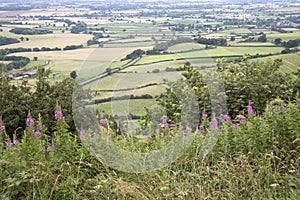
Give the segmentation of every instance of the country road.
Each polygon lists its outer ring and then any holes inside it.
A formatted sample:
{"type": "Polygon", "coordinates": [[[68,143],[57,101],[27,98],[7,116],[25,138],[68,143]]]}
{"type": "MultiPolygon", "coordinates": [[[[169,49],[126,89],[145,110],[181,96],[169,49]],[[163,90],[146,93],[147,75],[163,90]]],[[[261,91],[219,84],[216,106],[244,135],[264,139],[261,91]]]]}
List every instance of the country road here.
{"type": "Polygon", "coordinates": [[[97,76],[84,81],[79,83],[79,86],[83,86],[88,84],[105,77],[110,75],[114,73],[116,73],[131,66],[140,60],[144,55],[143,55],[139,57],[120,67],[115,69],[113,69],[109,72],[105,72],[97,76]]]}

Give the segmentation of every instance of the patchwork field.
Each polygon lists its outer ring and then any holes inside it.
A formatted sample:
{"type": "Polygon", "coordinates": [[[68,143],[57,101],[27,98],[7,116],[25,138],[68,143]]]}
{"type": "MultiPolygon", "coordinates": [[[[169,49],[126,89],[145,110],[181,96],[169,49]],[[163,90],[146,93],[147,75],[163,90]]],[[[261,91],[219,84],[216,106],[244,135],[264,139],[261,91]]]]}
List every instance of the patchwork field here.
{"type": "Polygon", "coordinates": [[[19,43],[2,46],[0,46],[0,48],[16,48],[20,47],[29,48],[39,48],[44,47],[53,48],[57,47],[62,48],[69,45],[79,45],[81,44],[86,45],[86,42],[93,37],[92,35],[82,34],[77,34],[65,33],[57,32],[53,34],[39,35],[30,36],[32,35],[20,35],[9,33],[4,33],[3,36],[5,36],[19,39],[20,37],[29,38],[29,41],[24,40],[24,41],[19,43]]]}
{"type": "Polygon", "coordinates": [[[268,41],[269,40],[271,40],[272,41],[276,39],[276,38],[280,38],[285,41],[296,39],[300,39],[300,32],[295,32],[293,33],[289,33],[279,34],[281,33],[273,34],[267,34],[268,41]]]}

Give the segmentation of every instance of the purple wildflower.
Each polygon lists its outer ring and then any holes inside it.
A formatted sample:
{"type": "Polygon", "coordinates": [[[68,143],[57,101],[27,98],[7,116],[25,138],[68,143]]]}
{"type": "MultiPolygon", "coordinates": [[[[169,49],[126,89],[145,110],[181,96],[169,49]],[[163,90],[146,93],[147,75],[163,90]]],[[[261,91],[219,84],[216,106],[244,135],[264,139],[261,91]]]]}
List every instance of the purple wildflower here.
{"type": "Polygon", "coordinates": [[[239,115],[238,118],[239,123],[240,122],[244,122],[246,119],[243,115],[239,115]]]}
{"type": "Polygon", "coordinates": [[[204,125],[200,125],[199,130],[201,134],[204,134],[205,133],[205,129],[204,125]]]}
{"type": "Polygon", "coordinates": [[[285,108],[285,104],[283,103],[281,103],[280,107],[283,111],[285,108]]]}
{"type": "Polygon", "coordinates": [[[225,120],[230,122],[231,120],[231,118],[229,114],[228,113],[224,115],[222,114],[221,113],[221,118],[225,119],[225,120]]]}
{"type": "Polygon", "coordinates": [[[160,128],[156,128],[155,131],[157,135],[160,131],[160,128]]]}
{"type": "Polygon", "coordinates": [[[238,125],[239,124],[235,123],[233,124],[234,128],[238,129],[238,125]]]}
{"type": "Polygon", "coordinates": [[[266,106],[266,109],[269,110],[271,109],[271,107],[269,103],[269,101],[266,106]]]}
{"type": "Polygon", "coordinates": [[[168,132],[168,136],[171,137],[172,136],[171,132],[168,132]]]}
{"type": "Polygon", "coordinates": [[[2,132],[6,132],[6,128],[3,124],[2,126],[1,124],[0,129],[2,132]]]}
{"type": "Polygon", "coordinates": [[[167,119],[164,118],[162,121],[162,123],[164,127],[168,127],[168,124],[167,119]]]}
{"type": "Polygon", "coordinates": [[[64,122],[64,124],[65,122],[66,124],[65,119],[62,112],[61,107],[58,102],[57,100],[56,102],[56,106],[54,114],[55,118],[56,121],[60,120],[64,122]]]}
{"type": "Polygon", "coordinates": [[[170,124],[170,128],[173,129],[177,128],[177,125],[175,124],[170,124]]]}
{"type": "Polygon", "coordinates": [[[216,118],[214,117],[216,116],[213,116],[211,122],[211,130],[214,130],[218,128],[218,122],[216,118]]]}
{"type": "Polygon", "coordinates": [[[9,139],[6,144],[6,146],[7,148],[11,146],[13,146],[13,144],[10,139],[9,139]]]}
{"type": "Polygon", "coordinates": [[[103,118],[101,118],[99,124],[100,122],[100,126],[105,127],[106,125],[106,120],[103,118]]]}
{"type": "Polygon", "coordinates": [[[205,108],[202,114],[202,118],[203,120],[207,119],[208,115],[206,113],[205,108]]]}
{"type": "Polygon", "coordinates": [[[26,121],[26,125],[27,127],[32,126],[34,126],[34,120],[31,116],[30,112],[29,111],[26,121]]]}
{"type": "Polygon", "coordinates": [[[187,134],[189,130],[189,128],[187,124],[186,127],[183,131],[182,129],[182,134],[183,136],[187,134]]]}
{"type": "Polygon", "coordinates": [[[81,128],[80,132],[80,136],[84,136],[85,134],[85,132],[83,128],[81,128]]]}
{"type": "Polygon", "coordinates": [[[135,125],[133,121],[131,119],[129,122],[130,127],[133,128],[135,125]]]}
{"type": "Polygon", "coordinates": [[[65,124],[65,119],[61,110],[57,110],[54,112],[55,118],[56,121],[60,120],[64,122],[65,124]]]}
{"type": "Polygon", "coordinates": [[[36,137],[40,137],[41,136],[41,132],[39,131],[35,131],[37,132],[34,132],[33,136],[36,137]]]}
{"type": "Polygon", "coordinates": [[[248,116],[252,115],[253,113],[253,109],[251,104],[249,100],[248,107],[248,116]]]}

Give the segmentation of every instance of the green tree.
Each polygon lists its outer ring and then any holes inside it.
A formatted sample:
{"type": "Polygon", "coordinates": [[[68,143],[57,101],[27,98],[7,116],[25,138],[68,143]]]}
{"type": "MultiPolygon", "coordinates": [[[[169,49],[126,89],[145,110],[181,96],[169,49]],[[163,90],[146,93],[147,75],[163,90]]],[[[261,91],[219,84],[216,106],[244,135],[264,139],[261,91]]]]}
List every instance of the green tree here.
{"type": "MultiPolygon", "coordinates": [[[[225,59],[218,59],[218,69],[215,71],[209,71],[209,73],[205,73],[205,71],[201,71],[190,66],[186,66],[186,71],[182,73],[183,76],[193,89],[196,96],[197,96],[200,110],[205,108],[208,113],[211,113],[211,103],[212,98],[210,97],[211,91],[209,88],[219,87],[218,82],[223,84],[225,89],[227,106],[230,115],[234,117],[241,113],[241,111],[245,110],[249,100],[253,103],[254,109],[260,113],[264,111],[267,102],[280,97],[287,100],[293,93],[293,89],[297,83],[292,84],[294,80],[290,74],[284,74],[278,70],[283,61],[279,59],[274,60],[252,61],[247,60],[243,62],[235,64],[231,63],[227,63],[225,59]],[[213,73],[218,73],[223,80],[215,80],[213,73]]],[[[158,99],[160,105],[166,108],[168,114],[171,119],[179,119],[181,111],[179,103],[174,93],[169,89],[167,89],[162,98],[158,99]]],[[[222,99],[214,94],[215,95],[213,99],[222,99]]],[[[175,82],[172,85],[180,84],[175,82]]],[[[215,105],[219,104],[217,101],[215,105]]]]}
{"type": "Polygon", "coordinates": [[[267,39],[266,34],[262,34],[258,39],[258,42],[267,42],[267,39]]]}
{"type": "Polygon", "coordinates": [[[78,78],[77,77],[77,72],[76,71],[72,71],[70,74],[70,77],[74,79],[78,78]]]}
{"type": "Polygon", "coordinates": [[[274,42],[276,46],[280,46],[282,42],[282,39],[280,38],[276,38],[274,41],[274,42]]]}

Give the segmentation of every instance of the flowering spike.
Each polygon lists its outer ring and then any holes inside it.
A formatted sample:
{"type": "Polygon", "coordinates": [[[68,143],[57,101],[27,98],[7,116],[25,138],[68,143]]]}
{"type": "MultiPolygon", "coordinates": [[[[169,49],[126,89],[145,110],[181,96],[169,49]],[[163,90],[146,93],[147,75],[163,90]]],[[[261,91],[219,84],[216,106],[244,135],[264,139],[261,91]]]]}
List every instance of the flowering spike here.
{"type": "Polygon", "coordinates": [[[199,128],[200,134],[204,134],[205,132],[205,128],[203,124],[202,125],[201,124],[199,128]]]}
{"type": "Polygon", "coordinates": [[[203,120],[207,119],[208,115],[206,113],[205,107],[204,110],[202,114],[202,118],[203,120]]]}
{"type": "Polygon", "coordinates": [[[271,108],[269,101],[268,100],[266,107],[267,110],[270,110],[271,108]]]}
{"type": "Polygon", "coordinates": [[[41,136],[41,132],[39,131],[35,131],[37,132],[34,132],[33,136],[36,137],[40,137],[41,136]]]}
{"type": "Polygon", "coordinates": [[[135,125],[131,118],[130,119],[129,124],[132,129],[135,125]]]}
{"type": "Polygon", "coordinates": [[[283,103],[281,103],[280,107],[283,111],[285,108],[285,104],[283,103]]]}
{"type": "Polygon", "coordinates": [[[233,125],[235,129],[238,129],[238,125],[239,124],[235,123],[233,125]]]}
{"type": "Polygon", "coordinates": [[[81,126],[80,135],[80,136],[84,136],[85,134],[85,132],[83,128],[81,126]]]}
{"type": "Polygon", "coordinates": [[[211,121],[211,129],[212,131],[218,128],[218,122],[214,114],[211,121]]]}
{"type": "Polygon", "coordinates": [[[100,126],[105,127],[106,125],[106,119],[102,118],[101,117],[99,124],[100,122],[100,126]]]}
{"type": "Polygon", "coordinates": [[[18,141],[17,137],[15,132],[13,135],[13,145],[19,144],[19,139],[18,141]]]}
{"type": "Polygon", "coordinates": [[[168,127],[168,122],[166,118],[163,118],[162,123],[162,124],[164,127],[168,127]]]}
{"type": "Polygon", "coordinates": [[[170,128],[173,129],[177,128],[177,125],[175,124],[170,124],[170,128]]]}
{"type": "Polygon", "coordinates": [[[5,133],[6,132],[6,128],[2,120],[2,116],[0,116],[0,131],[4,132],[5,133]]]}
{"type": "Polygon", "coordinates": [[[65,119],[62,112],[61,107],[58,102],[57,100],[56,102],[56,106],[54,114],[55,120],[58,121],[60,120],[64,122],[64,124],[65,122],[66,124],[65,119]]]}
{"type": "Polygon", "coordinates": [[[26,121],[26,125],[27,127],[32,126],[33,128],[34,124],[34,120],[31,116],[31,114],[29,110],[26,121]]]}
{"type": "Polygon", "coordinates": [[[249,99],[248,108],[248,116],[252,115],[253,114],[253,110],[252,106],[250,102],[250,101],[249,99]]]}

